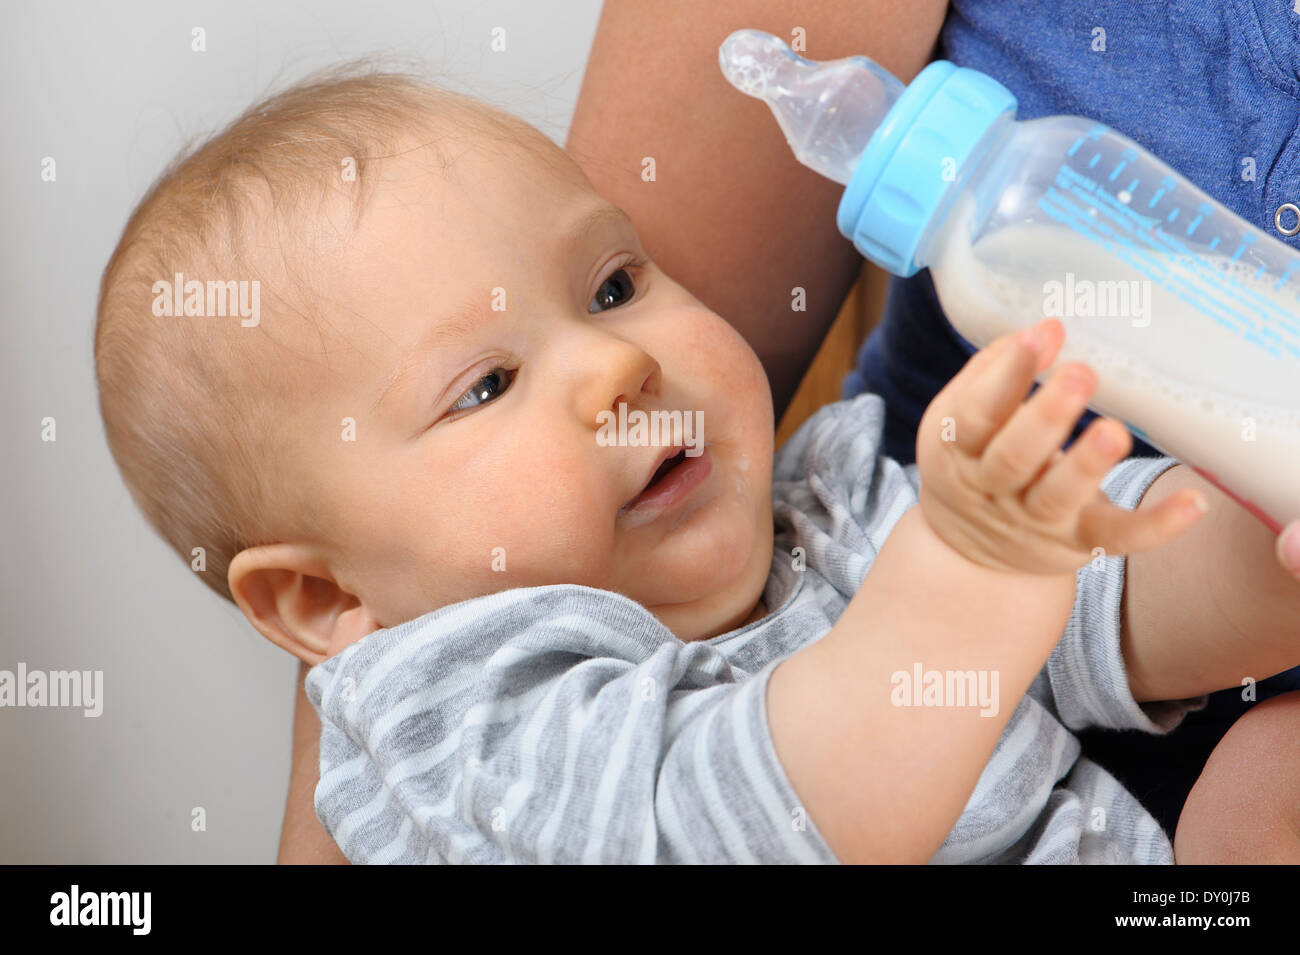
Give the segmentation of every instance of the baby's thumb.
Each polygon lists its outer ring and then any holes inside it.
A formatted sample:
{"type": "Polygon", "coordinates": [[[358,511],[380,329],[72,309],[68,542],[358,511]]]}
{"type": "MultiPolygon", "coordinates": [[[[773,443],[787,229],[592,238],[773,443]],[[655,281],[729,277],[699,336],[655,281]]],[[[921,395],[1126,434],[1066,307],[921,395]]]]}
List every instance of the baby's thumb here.
{"type": "Polygon", "coordinates": [[[1081,516],[1080,530],[1085,540],[1102,547],[1110,554],[1127,554],[1144,552],[1162,546],[1186,531],[1208,511],[1209,504],[1204,492],[1191,488],[1186,488],[1162,500],[1154,508],[1129,510],[1114,504],[1101,491],[1098,503],[1084,510],[1081,516]]]}

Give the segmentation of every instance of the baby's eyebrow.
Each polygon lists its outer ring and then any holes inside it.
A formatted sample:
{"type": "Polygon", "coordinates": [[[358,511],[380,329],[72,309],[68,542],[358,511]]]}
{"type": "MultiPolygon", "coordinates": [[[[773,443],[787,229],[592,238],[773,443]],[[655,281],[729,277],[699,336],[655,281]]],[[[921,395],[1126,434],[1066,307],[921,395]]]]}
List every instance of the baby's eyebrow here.
{"type": "Polygon", "coordinates": [[[576,243],[600,226],[607,224],[622,224],[631,225],[631,218],[619,207],[609,203],[603,203],[577,220],[568,233],[569,243],[576,243]]]}
{"type": "Polygon", "coordinates": [[[449,316],[431,326],[427,333],[399,364],[397,368],[387,377],[379,394],[371,409],[372,413],[378,409],[388,395],[409,376],[414,369],[433,352],[469,335],[487,319],[481,301],[477,297],[458,308],[449,316]]]}
{"type": "MultiPolygon", "coordinates": [[[[372,413],[376,412],[387,396],[409,376],[412,371],[430,354],[438,349],[467,336],[488,319],[484,304],[489,298],[484,295],[479,295],[459,307],[447,317],[433,324],[422,338],[385,380],[378,396],[371,408],[372,413]]],[[[632,225],[630,217],[619,207],[607,202],[603,202],[576,219],[565,234],[565,245],[570,249],[575,248],[592,232],[601,227],[619,224],[632,225]]]]}

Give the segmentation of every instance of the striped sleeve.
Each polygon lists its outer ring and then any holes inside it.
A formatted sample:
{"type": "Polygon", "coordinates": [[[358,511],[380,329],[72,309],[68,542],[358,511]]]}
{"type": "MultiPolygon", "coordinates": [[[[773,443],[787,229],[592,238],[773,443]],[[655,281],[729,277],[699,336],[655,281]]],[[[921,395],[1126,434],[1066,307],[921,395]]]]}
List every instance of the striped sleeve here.
{"type": "Polygon", "coordinates": [[[1106,771],[1081,755],[1080,742],[1031,695],[1021,698],[962,813],[931,864],[1172,864],[1173,858],[1169,840],[1152,816],[1106,771]]]}
{"type": "MultiPolygon", "coordinates": [[[[1139,704],[1132,695],[1121,649],[1121,607],[1126,578],[1126,558],[1122,555],[1101,555],[1077,572],[1076,598],[1064,635],[1029,690],[1029,694],[1049,708],[1064,725],[1075,730],[1090,727],[1140,730],[1151,733],[1165,733],[1177,726],[1189,712],[1203,708],[1209,697],[1139,704]]],[[[1178,461],[1169,457],[1152,458],[1129,458],[1114,466],[1103,481],[1102,489],[1113,502],[1129,510],[1135,509],[1152,483],[1178,461]]]]}
{"type": "Polygon", "coordinates": [[[310,671],[306,691],[322,717],[321,780],[316,792],[317,816],[352,862],[555,863],[833,862],[837,861],[805,812],[778,761],[767,728],[764,691],[774,663],[752,676],[733,667],[715,646],[681,642],[640,605],[616,594],[571,584],[509,591],[456,604],[391,630],[377,631],[310,671]]]}

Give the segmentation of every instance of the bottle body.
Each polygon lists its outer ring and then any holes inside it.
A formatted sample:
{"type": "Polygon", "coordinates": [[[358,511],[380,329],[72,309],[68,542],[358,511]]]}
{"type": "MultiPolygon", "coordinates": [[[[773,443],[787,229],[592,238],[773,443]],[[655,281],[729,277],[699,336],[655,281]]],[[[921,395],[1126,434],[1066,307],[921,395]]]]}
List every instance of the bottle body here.
{"type": "Polygon", "coordinates": [[[1232,213],[1130,139],[1096,122],[1070,115],[1016,122],[1016,97],[989,76],[942,60],[929,64],[906,88],[864,56],[819,63],[803,59],[771,34],[746,29],[730,35],[720,49],[720,66],[734,86],[767,102],[799,160],[845,186],[836,222],[864,256],[900,276],[929,266],[945,314],[958,332],[977,346],[1054,315],[1068,330],[1058,361],[1080,360],[1094,368],[1100,381],[1090,406],[1125,423],[1144,440],[1192,467],[1277,530],[1300,515],[1300,255],[1232,213]]]}
{"type": "Polygon", "coordinates": [[[1059,318],[1068,330],[1059,361],[1082,360],[1096,371],[1099,383],[1090,407],[1124,422],[1143,439],[1198,471],[1275,529],[1300,516],[1300,256],[1232,213],[1126,137],[1100,124],[1075,116],[1004,124],[953,193],[918,250],[917,263],[929,266],[945,314],[960,334],[978,346],[1051,315],[1059,318]]]}

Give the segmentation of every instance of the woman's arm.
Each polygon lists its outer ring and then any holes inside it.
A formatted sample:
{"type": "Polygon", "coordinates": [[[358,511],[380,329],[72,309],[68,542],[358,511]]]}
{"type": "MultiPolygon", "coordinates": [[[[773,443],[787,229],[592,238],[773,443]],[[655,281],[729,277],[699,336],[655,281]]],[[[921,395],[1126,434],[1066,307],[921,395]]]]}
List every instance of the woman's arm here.
{"type": "Polygon", "coordinates": [[[1129,557],[1122,620],[1122,647],[1133,694],[1138,701],[1179,700],[1230,687],[1241,687],[1246,678],[1259,680],[1300,664],[1300,581],[1284,570],[1275,556],[1276,535],[1228,495],[1184,465],[1168,469],[1150,486],[1140,506],[1149,507],[1188,487],[1201,491],[1211,506],[1204,520],[1169,546],[1129,557]]]}
{"type": "Polygon", "coordinates": [[[1180,814],[1174,841],[1175,857],[1177,864],[1284,864],[1300,864],[1300,753],[1294,744],[1300,725],[1300,692],[1289,692],[1256,704],[1234,723],[1213,751],[1180,814]]]}
{"type": "Polygon", "coordinates": [[[314,792],[319,776],[319,743],[321,728],[318,716],[305,694],[304,680],[310,667],[301,662],[298,676],[293,729],[292,764],[277,864],[350,864],[317,819],[314,807],[314,792]]]}
{"type": "Polygon", "coordinates": [[[769,377],[778,422],[858,273],[862,258],[834,226],[841,187],[797,163],[766,105],[739,93],[721,76],[717,48],[728,33],[741,28],[760,28],[791,42],[794,28],[802,28],[809,58],[830,59],[865,53],[907,82],[928,62],[946,12],[945,0],[820,0],[792,6],[787,0],[737,0],[704,4],[695,0],[606,0],[601,15],[566,147],[598,191],[630,215],[648,252],[663,270],[736,327],[758,354],[769,377]],[[805,289],[807,311],[792,312],[792,289],[805,289]],[[645,157],[654,158],[654,181],[641,178],[645,157]]]}

